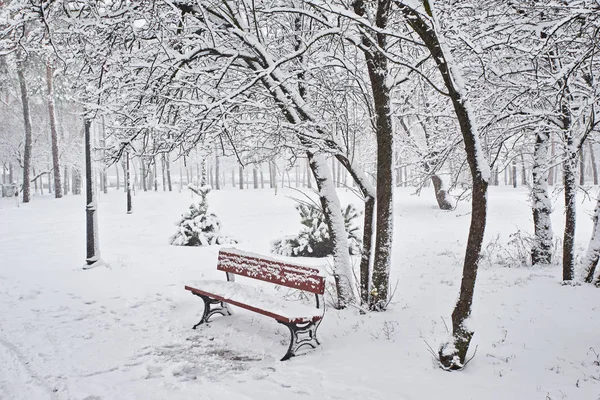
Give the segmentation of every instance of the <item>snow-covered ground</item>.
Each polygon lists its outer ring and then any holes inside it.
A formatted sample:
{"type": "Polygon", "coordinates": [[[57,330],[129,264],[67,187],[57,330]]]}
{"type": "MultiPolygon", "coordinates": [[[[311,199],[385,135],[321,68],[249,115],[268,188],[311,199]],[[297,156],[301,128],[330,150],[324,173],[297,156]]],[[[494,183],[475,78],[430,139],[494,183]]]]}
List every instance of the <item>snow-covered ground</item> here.
{"type": "MultiPolygon", "coordinates": [[[[398,283],[393,305],[388,312],[360,316],[356,309],[341,311],[328,309],[320,329],[322,347],[286,362],[279,362],[287,347],[288,331],[269,318],[239,310],[233,317],[219,318],[195,331],[189,328],[199,320],[202,302],[183,289],[184,284],[200,279],[222,279],[225,275],[215,270],[218,247],[192,248],[170,246],[167,239],[175,230],[174,224],[190,202],[189,193],[138,193],[134,198],[134,214],[126,215],[124,194],[114,190],[99,197],[100,246],[103,258],[110,266],[82,271],[85,254],[84,196],[69,196],[60,200],[39,196],[18,208],[5,198],[0,201],[0,399],[306,399],[579,399],[600,399],[600,376],[600,290],[590,286],[560,286],[560,267],[533,269],[513,266],[505,249],[511,233],[532,231],[526,189],[490,188],[490,218],[486,234],[487,251],[478,279],[472,323],[476,332],[472,348],[477,353],[465,371],[449,373],[438,369],[427,347],[436,348],[446,335],[446,327],[458,292],[469,219],[469,204],[461,204],[457,210],[445,213],[435,208],[432,191],[425,190],[419,198],[406,189],[396,191],[393,278],[398,283]]],[[[239,249],[268,254],[270,241],[295,232],[301,227],[288,190],[275,196],[271,190],[213,191],[209,196],[210,208],[221,218],[224,233],[240,240],[239,249]]],[[[594,202],[582,197],[578,205],[577,250],[582,255],[592,230],[590,216],[594,202]]],[[[555,234],[562,235],[562,201],[557,200],[553,219],[555,234]]],[[[361,203],[352,194],[341,191],[343,202],[361,203]]]]}

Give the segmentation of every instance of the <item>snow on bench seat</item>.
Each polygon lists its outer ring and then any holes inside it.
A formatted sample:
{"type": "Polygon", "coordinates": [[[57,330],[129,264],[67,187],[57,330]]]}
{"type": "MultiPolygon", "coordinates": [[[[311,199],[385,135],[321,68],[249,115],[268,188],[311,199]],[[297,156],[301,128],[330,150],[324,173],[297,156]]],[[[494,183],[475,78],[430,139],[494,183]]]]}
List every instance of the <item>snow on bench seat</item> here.
{"type": "Polygon", "coordinates": [[[287,301],[280,297],[269,294],[257,287],[242,285],[238,283],[230,281],[205,280],[191,283],[191,286],[185,286],[185,289],[197,294],[205,296],[262,314],[283,322],[296,323],[314,322],[322,319],[323,310],[297,302],[287,301]]]}

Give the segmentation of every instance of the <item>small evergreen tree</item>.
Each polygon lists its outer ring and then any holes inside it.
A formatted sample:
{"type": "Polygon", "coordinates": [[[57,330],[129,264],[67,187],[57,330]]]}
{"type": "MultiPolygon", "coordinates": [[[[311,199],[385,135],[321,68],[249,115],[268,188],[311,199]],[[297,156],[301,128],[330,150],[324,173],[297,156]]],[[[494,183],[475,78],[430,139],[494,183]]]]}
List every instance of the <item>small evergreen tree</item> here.
{"type": "MultiPolygon", "coordinates": [[[[276,254],[293,257],[324,257],[333,254],[334,247],[329,232],[322,210],[318,207],[307,203],[301,203],[296,206],[301,218],[303,228],[297,236],[290,236],[273,242],[271,251],[276,254]]],[[[359,213],[353,205],[348,205],[344,212],[345,227],[348,234],[349,244],[349,253],[352,255],[360,254],[361,244],[358,227],[355,223],[359,213]]]]}
{"type": "Polygon", "coordinates": [[[213,213],[208,212],[207,195],[212,188],[206,185],[198,187],[192,184],[187,186],[192,192],[200,196],[200,201],[194,201],[190,206],[187,212],[183,214],[181,219],[178,223],[177,231],[170,239],[171,245],[186,246],[202,246],[219,244],[235,244],[237,241],[228,237],[220,235],[220,230],[221,224],[217,216],[213,213]]]}

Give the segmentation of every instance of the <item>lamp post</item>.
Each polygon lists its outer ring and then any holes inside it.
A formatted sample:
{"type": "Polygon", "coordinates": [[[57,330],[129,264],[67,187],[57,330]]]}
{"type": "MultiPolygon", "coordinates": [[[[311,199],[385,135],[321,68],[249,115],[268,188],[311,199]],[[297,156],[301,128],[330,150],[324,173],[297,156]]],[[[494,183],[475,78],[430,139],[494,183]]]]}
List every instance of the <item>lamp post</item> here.
{"type": "Polygon", "coordinates": [[[93,170],[91,152],[91,122],[86,116],[84,119],[85,160],[86,174],[86,234],[87,254],[85,262],[84,269],[90,269],[100,265],[103,263],[100,257],[97,214],[97,201],[94,188],[93,179],[93,170]]]}

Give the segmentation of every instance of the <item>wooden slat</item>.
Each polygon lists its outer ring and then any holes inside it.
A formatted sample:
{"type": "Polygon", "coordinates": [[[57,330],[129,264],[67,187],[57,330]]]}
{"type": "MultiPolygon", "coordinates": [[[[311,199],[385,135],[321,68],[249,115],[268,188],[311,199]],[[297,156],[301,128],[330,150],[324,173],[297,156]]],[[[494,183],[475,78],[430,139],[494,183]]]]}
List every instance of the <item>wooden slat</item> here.
{"type": "Polygon", "coordinates": [[[322,319],[322,316],[315,316],[311,318],[304,317],[300,317],[292,319],[258,308],[252,306],[247,304],[238,302],[234,300],[224,298],[218,295],[195,288],[187,286],[185,286],[185,289],[197,294],[209,297],[213,299],[237,306],[275,319],[283,322],[294,323],[314,322],[322,319]]]}
{"type": "Polygon", "coordinates": [[[323,294],[325,289],[325,278],[321,276],[319,270],[315,268],[291,264],[273,260],[256,257],[225,250],[221,250],[219,254],[217,269],[223,271],[288,287],[302,290],[317,294],[323,294]]]}

